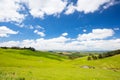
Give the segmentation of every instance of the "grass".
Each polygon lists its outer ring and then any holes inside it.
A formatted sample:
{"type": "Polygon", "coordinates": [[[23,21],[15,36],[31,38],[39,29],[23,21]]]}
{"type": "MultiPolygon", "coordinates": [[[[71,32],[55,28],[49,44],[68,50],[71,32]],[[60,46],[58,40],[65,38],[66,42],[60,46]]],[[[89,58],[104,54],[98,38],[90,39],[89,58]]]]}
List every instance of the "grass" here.
{"type": "Polygon", "coordinates": [[[62,56],[48,52],[35,51],[25,50],[6,49],[0,49],[0,80],[120,80],[120,55],[118,55],[107,58],[97,60],[87,61],[87,57],[78,58],[73,60],[68,59],[66,56],[62,56]],[[81,66],[86,66],[84,65],[90,66],[94,66],[95,68],[96,69],[81,68],[81,66]]]}

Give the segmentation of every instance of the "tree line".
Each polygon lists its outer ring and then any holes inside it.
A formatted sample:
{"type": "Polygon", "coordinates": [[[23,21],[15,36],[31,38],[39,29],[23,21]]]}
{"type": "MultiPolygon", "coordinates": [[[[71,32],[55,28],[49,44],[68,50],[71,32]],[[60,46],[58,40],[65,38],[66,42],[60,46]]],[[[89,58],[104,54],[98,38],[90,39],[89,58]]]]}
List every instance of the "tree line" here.
{"type": "Polygon", "coordinates": [[[112,51],[101,53],[98,55],[89,54],[88,58],[86,59],[89,60],[95,60],[104,58],[114,56],[120,54],[120,50],[115,50],[113,51],[112,51]]]}
{"type": "Polygon", "coordinates": [[[0,47],[2,49],[14,49],[25,50],[26,49],[27,50],[36,51],[35,48],[31,47],[22,47],[24,48],[13,46],[15,47],[0,47]]]}

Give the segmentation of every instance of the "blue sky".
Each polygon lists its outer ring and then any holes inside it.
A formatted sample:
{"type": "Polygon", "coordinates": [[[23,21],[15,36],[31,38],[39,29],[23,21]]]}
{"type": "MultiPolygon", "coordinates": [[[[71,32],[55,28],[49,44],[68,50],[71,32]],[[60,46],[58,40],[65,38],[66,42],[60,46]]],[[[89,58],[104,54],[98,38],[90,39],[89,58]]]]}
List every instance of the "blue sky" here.
{"type": "Polygon", "coordinates": [[[35,0],[37,1],[31,0],[11,0],[13,1],[7,0],[2,0],[0,4],[0,11],[1,9],[0,16],[0,46],[5,46],[12,47],[10,46],[29,47],[33,47],[37,49],[38,50],[70,50],[85,51],[89,51],[98,50],[96,51],[103,50],[109,50],[120,49],[120,1],[118,0],[91,0],[93,1],[85,0],[35,0]]]}

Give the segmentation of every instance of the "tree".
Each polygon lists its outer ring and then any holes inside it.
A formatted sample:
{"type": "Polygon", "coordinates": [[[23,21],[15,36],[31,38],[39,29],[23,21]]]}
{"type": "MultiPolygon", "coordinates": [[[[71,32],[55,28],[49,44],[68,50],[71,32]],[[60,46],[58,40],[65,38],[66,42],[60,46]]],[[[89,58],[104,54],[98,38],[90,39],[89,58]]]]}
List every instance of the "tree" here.
{"type": "Polygon", "coordinates": [[[90,56],[88,56],[87,60],[92,60],[90,56]]]}
{"type": "Polygon", "coordinates": [[[92,59],[95,60],[98,58],[94,55],[92,55],[92,59]]]}
{"type": "Polygon", "coordinates": [[[99,54],[98,57],[99,59],[103,58],[102,54],[99,54]]]}

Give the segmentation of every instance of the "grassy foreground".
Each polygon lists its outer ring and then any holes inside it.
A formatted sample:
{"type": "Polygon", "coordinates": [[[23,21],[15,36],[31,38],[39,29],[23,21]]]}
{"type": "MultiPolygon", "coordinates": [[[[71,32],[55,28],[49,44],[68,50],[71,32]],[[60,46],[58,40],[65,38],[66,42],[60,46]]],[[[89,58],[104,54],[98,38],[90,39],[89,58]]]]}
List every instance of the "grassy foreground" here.
{"type": "Polygon", "coordinates": [[[120,80],[120,55],[118,55],[102,59],[89,61],[88,62],[87,57],[78,58],[73,60],[68,59],[66,56],[62,56],[48,52],[32,51],[28,50],[24,50],[6,49],[0,49],[0,80],[120,80]],[[87,68],[82,66],[91,66],[95,68],[87,68]]]}

